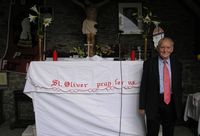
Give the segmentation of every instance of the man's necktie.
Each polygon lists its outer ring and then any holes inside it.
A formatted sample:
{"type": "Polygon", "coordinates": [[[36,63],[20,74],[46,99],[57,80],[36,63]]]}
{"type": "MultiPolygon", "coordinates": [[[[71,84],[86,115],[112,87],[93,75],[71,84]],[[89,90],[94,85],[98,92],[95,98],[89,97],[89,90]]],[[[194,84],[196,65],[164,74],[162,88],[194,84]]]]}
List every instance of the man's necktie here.
{"type": "Polygon", "coordinates": [[[170,99],[171,96],[170,91],[170,76],[169,71],[167,67],[167,61],[162,62],[164,63],[163,71],[164,75],[163,74],[164,78],[164,81],[163,79],[164,85],[164,102],[167,104],[171,103],[170,102],[171,97],[170,99]]]}

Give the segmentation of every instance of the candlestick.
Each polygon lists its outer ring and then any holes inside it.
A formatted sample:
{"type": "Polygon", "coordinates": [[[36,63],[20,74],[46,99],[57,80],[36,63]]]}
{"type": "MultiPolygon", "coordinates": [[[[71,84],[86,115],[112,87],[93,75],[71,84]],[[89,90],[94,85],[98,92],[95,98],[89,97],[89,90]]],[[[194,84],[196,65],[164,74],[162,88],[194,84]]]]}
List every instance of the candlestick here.
{"type": "Polygon", "coordinates": [[[57,61],[57,51],[55,49],[53,52],[53,61],[57,61]]]}
{"type": "Polygon", "coordinates": [[[39,43],[38,47],[39,45],[38,50],[38,60],[41,61],[42,59],[42,50],[41,52],[42,48],[42,40],[43,39],[39,38],[39,43]]]}
{"type": "Polygon", "coordinates": [[[148,59],[147,58],[147,36],[145,36],[144,39],[144,60],[148,59]]]}
{"type": "Polygon", "coordinates": [[[141,60],[141,47],[139,46],[137,47],[138,51],[138,60],[141,60]]]}
{"type": "Polygon", "coordinates": [[[132,61],[136,60],[135,59],[135,50],[133,50],[132,49],[131,54],[130,56],[132,61]]]}

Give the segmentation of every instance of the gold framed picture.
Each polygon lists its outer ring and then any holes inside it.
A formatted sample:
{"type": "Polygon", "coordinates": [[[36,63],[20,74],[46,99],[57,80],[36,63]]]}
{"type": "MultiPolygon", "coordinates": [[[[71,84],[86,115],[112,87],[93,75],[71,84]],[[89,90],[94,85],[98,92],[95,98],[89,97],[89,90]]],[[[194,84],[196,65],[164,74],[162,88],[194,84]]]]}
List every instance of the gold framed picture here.
{"type": "Polygon", "coordinates": [[[0,71],[0,87],[3,86],[7,86],[8,85],[7,72],[4,72],[0,71]]]}

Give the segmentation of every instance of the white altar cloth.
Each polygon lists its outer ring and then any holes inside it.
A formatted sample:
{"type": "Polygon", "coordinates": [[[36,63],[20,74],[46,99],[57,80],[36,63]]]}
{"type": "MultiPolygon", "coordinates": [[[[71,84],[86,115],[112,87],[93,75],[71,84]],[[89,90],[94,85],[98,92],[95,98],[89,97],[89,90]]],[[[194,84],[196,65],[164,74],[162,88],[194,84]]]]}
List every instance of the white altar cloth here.
{"type": "Polygon", "coordinates": [[[37,136],[120,136],[132,136],[145,136],[145,130],[144,119],[138,114],[138,94],[142,71],[142,61],[107,61],[103,62],[93,61],[64,62],[59,61],[55,62],[31,62],[28,71],[26,84],[23,92],[32,98],[35,112],[37,136]]]}

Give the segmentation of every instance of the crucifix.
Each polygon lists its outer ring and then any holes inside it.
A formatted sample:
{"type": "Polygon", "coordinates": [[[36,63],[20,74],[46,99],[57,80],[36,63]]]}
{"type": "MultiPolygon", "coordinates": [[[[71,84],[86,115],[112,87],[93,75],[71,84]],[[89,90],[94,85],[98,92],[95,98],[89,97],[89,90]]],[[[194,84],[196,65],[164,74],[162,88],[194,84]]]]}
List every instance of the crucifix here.
{"type": "Polygon", "coordinates": [[[85,12],[86,16],[85,20],[83,21],[82,28],[82,33],[86,35],[86,43],[88,44],[84,44],[88,46],[88,54],[89,52],[88,56],[90,56],[90,57],[94,55],[95,36],[97,32],[97,23],[96,19],[97,21],[97,16],[98,8],[110,1],[111,0],[103,0],[99,2],[92,2],[92,0],[83,0],[85,1],[79,0],[73,0],[71,1],[83,8],[85,12]]]}

